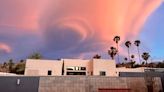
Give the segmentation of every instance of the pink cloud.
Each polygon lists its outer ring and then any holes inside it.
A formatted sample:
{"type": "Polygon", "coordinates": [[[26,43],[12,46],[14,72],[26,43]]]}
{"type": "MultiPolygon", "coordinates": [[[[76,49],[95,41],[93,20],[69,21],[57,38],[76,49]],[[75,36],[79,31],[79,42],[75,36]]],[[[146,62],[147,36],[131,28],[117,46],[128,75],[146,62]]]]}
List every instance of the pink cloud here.
{"type": "MultiPolygon", "coordinates": [[[[5,26],[10,27],[14,29],[15,28],[14,34],[11,36],[16,36],[18,34],[26,36],[26,32],[32,33],[36,33],[36,37],[41,34],[40,43],[41,47],[43,45],[48,46],[45,48],[51,49],[50,51],[54,50],[57,42],[57,46],[58,45],[56,49],[61,49],[64,51],[76,52],[87,54],[85,53],[106,52],[109,47],[110,46],[115,44],[112,40],[115,35],[121,36],[121,40],[120,45],[122,45],[125,40],[132,40],[136,39],[140,32],[142,27],[143,27],[146,20],[153,11],[161,4],[161,0],[68,0],[12,0],[14,1],[8,0],[0,0],[0,26],[5,26]],[[72,33],[70,34],[66,32],[72,33]]],[[[1,48],[2,48],[7,52],[11,51],[10,47],[4,44],[1,44],[1,48]]],[[[123,55],[125,54],[123,48],[120,48],[120,50],[123,55]]],[[[26,38],[31,38],[28,34],[26,38]]],[[[6,33],[12,33],[7,31],[6,33]]]]}
{"type": "Polygon", "coordinates": [[[6,53],[10,53],[12,51],[10,47],[9,45],[8,47],[8,45],[4,43],[0,43],[0,50],[6,52],[6,53]]]}
{"type": "MultiPolygon", "coordinates": [[[[85,0],[70,0],[68,3],[67,0],[57,0],[55,1],[50,3],[53,6],[49,6],[48,10],[45,10],[45,14],[43,14],[42,22],[41,25],[46,32],[48,32],[46,29],[49,27],[55,26],[59,26],[66,29],[69,28],[76,30],[75,32],[79,33],[83,42],[80,43],[82,43],[86,41],[91,38],[95,38],[98,41],[93,43],[96,44],[100,44],[97,46],[101,46],[103,51],[107,50],[107,49],[109,45],[107,44],[114,44],[112,40],[115,35],[117,35],[121,36],[121,44],[127,40],[132,40],[136,39],[140,32],[142,27],[143,27],[146,20],[153,11],[161,4],[161,0],[122,0],[124,1],[116,0],[102,0],[104,1],[98,0],[89,0],[91,1],[85,0]],[[56,3],[56,1],[58,1],[59,5],[55,7],[56,3]]],[[[121,51],[123,52],[121,53],[126,52],[121,50],[121,51]]]]}

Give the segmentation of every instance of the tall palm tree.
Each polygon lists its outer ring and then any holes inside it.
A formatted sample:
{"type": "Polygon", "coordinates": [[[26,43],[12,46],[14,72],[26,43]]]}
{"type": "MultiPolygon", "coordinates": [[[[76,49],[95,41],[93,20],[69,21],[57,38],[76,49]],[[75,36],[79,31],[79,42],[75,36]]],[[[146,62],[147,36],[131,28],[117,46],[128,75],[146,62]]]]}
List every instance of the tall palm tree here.
{"type": "Polygon", "coordinates": [[[150,57],[149,53],[147,52],[143,52],[142,57],[146,62],[146,67],[147,65],[147,61],[150,57]]]}
{"type": "Polygon", "coordinates": [[[137,47],[138,55],[140,64],[141,64],[140,53],[139,48],[141,41],[140,40],[136,40],[134,43],[137,47]]]}
{"type": "Polygon", "coordinates": [[[117,45],[117,49],[118,61],[119,63],[119,48],[118,43],[120,40],[120,36],[115,36],[113,40],[113,42],[114,40],[117,45]]]}
{"type": "Polygon", "coordinates": [[[125,63],[127,63],[128,58],[126,56],[124,59],[125,63]]]}
{"type": "Polygon", "coordinates": [[[131,63],[130,61],[131,65],[132,69],[133,68],[135,63],[134,58],[136,57],[133,55],[131,55],[131,63]]]}
{"type": "Polygon", "coordinates": [[[134,60],[135,56],[133,55],[131,55],[131,59],[134,60]]]}
{"type": "Polygon", "coordinates": [[[118,51],[117,50],[115,47],[111,47],[109,51],[108,49],[108,53],[111,57],[113,61],[114,59],[114,58],[118,51]]]}
{"type": "Polygon", "coordinates": [[[131,42],[130,41],[126,41],[125,44],[125,45],[128,49],[128,54],[129,60],[130,62],[130,53],[129,49],[131,45],[131,42]]]}

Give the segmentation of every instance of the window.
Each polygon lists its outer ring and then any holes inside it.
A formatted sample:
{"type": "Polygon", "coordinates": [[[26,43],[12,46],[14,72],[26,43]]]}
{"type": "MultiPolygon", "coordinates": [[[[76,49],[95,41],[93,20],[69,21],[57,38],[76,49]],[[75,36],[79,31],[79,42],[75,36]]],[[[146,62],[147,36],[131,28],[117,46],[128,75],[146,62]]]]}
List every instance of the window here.
{"type": "Polygon", "coordinates": [[[71,67],[67,67],[67,70],[73,70],[75,69],[71,67]]]}
{"type": "Polygon", "coordinates": [[[100,76],[105,76],[106,74],[106,72],[104,71],[100,71],[100,76]]]}
{"type": "Polygon", "coordinates": [[[83,70],[81,71],[86,71],[86,67],[83,67],[75,66],[73,67],[69,67],[65,68],[68,70],[79,71],[83,70]]]}
{"type": "Polygon", "coordinates": [[[48,75],[52,75],[52,71],[50,70],[48,70],[48,75]]]}
{"type": "Polygon", "coordinates": [[[86,70],[86,67],[81,67],[81,70],[86,70]]]}
{"type": "Polygon", "coordinates": [[[67,75],[86,75],[86,72],[67,72],[67,75]]]}
{"type": "Polygon", "coordinates": [[[93,75],[93,72],[91,70],[91,75],[93,75]]]}
{"type": "Polygon", "coordinates": [[[79,68],[80,67],[75,67],[75,71],[76,69],[78,72],[79,68]]]}

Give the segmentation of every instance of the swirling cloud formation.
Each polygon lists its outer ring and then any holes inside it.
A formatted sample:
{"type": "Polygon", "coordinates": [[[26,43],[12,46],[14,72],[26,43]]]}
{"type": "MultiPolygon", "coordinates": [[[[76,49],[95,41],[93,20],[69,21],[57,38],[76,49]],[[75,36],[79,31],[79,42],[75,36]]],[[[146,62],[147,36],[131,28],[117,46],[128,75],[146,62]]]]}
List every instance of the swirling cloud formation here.
{"type": "MultiPolygon", "coordinates": [[[[146,20],[153,11],[161,4],[161,0],[68,0],[22,0],[12,0],[14,1],[8,0],[0,0],[0,13],[1,11],[0,20],[0,36],[4,35],[0,40],[0,42],[4,42],[8,44],[12,49],[12,53],[16,53],[17,56],[21,54],[25,55],[30,53],[36,50],[44,53],[46,57],[51,58],[60,58],[69,57],[73,58],[76,57],[86,57],[93,54],[93,53],[97,53],[106,51],[113,42],[112,40],[115,35],[121,36],[121,43],[127,39],[135,39],[138,35],[140,31],[146,20]],[[19,49],[16,47],[21,46],[19,49]]],[[[8,53],[10,50],[5,49],[8,53]]]]}

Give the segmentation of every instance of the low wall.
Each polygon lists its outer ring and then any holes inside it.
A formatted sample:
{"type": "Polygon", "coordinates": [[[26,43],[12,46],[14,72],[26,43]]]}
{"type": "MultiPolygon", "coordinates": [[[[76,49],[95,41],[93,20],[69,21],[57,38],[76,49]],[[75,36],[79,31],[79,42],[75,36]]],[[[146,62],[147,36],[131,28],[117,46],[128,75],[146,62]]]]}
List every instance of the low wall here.
{"type": "Polygon", "coordinates": [[[162,86],[164,89],[164,73],[162,72],[145,72],[147,73],[139,72],[120,72],[119,75],[121,77],[144,77],[144,78],[148,76],[149,77],[157,77],[161,78],[162,86]]]}
{"type": "Polygon", "coordinates": [[[162,86],[160,77],[153,77],[153,79],[154,80],[150,81],[151,77],[150,78],[140,77],[110,77],[92,76],[53,76],[37,77],[19,76],[0,76],[0,92],[148,92],[147,84],[152,83],[153,90],[149,90],[149,92],[160,92],[161,89],[162,91],[162,86]]]}
{"type": "Polygon", "coordinates": [[[39,77],[31,77],[17,76],[0,76],[0,92],[38,92],[39,82],[39,77]],[[19,83],[18,81],[19,79],[19,83]]]}
{"type": "MultiPolygon", "coordinates": [[[[147,84],[146,83],[145,78],[139,77],[141,78],[133,77],[109,77],[91,76],[58,76],[56,77],[40,77],[39,88],[39,92],[105,92],[103,91],[99,91],[99,89],[107,89],[108,91],[105,91],[107,92],[112,92],[111,89],[116,89],[120,90],[122,89],[126,89],[129,91],[120,91],[121,92],[129,92],[130,89],[130,92],[148,92],[147,88],[147,84]]],[[[155,77],[153,81],[154,88],[152,92],[160,92],[161,89],[162,91],[162,87],[160,78],[155,77]]],[[[118,91],[116,91],[116,92],[120,92],[118,91]]]]}

